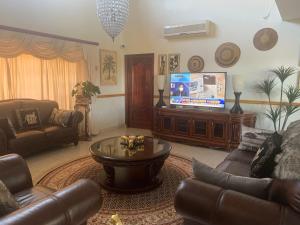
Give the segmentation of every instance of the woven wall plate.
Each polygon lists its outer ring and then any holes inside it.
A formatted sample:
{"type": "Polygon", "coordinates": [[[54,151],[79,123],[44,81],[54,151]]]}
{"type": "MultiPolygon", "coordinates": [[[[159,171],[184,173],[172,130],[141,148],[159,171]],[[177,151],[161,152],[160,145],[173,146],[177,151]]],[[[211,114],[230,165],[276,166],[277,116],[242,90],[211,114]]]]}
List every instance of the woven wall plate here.
{"type": "Polygon", "coordinates": [[[195,73],[201,72],[203,70],[204,66],[204,61],[202,57],[195,55],[196,56],[192,56],[188,61],[188,65],[187,65],[190,72],[195,73]]]}
{"type": "Polygon", "coordinates": [[[261,51],[266,51],[272,49],[276,44],[278,40],[278,35],[276,31],[274,29],[270,28],[263,28],[256,33],[253,40],[253,45],[254,43],[255,48],[261,51]]]}
{"type": "Polygon", "coordinates": [[[218,65],[225,68],[230,67],[236,64],[238,61],[240,57],[241,53],[239,46],[236,45],[236,44],[229,42],[223,44],[218,47],[215,53],[215,60],[218,65]]]}

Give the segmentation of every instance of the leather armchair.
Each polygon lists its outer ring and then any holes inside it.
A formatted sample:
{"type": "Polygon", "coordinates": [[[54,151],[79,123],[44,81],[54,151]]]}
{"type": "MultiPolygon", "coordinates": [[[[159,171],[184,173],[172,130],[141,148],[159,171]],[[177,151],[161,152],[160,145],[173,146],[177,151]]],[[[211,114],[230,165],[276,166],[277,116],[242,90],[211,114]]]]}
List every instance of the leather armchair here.
{"type": "Polygon", "coordinates": [[[226,190],[216,186],[208,184],[192,178],[190,178],[183,181],[180,185],[176,193],[175,202],[175,207],[177,212],[184,217],[184,225],[205,225],[209,224],[220,225],[279,225],[283,224],[288,225],[298,225],[300,220],[299,214],[290,207],[286,205],[271,201],[265,200],[231,190],[226,190]]]}
{"type": "Polygon", "coordinates": [[[0,218],[0,225],[73,225],[81,225],[86,224],[87,219],[99,210],[102,202],[100,195],[99,186],[93,182],[89,180],[82,179],[63,189],[58,191],[56,191],[40,185],[33,186],[30,171],[24,159],[15,154],[12,154],[0,157],[0,179],[3,181],[19,203],[21,208],[12,213],[0,218]]]}

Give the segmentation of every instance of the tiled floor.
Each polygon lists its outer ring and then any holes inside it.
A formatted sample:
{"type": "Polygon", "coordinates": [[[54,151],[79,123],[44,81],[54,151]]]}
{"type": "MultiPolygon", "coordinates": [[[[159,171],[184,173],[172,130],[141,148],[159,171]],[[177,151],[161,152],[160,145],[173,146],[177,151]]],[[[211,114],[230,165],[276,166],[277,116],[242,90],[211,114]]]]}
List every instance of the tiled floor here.
{"type": "MultiPolygon", "coordinates": [[[[80,142],[78,146],[71,145],[63,148],[52,150],[30,157],[26,159],[32,174],[34,182],[36,182],[48,171],[58,166],[83,156],[89,155],[89,147],[93,142],[109,137],[117,136],[127,134],[134,134],[151,135],[151,131],[147,130],[136,129],[128,128],[116,128],[112,129],[109,129],[101,132],[98,136],[94,137],[92,141],[88,142],[80,142]]],[[[193,146],[186,145],[172,142],[172,153],[189,158],[193,157],[213,167],[217,165],[226,157],[227,153],[223,151],[193,146]]]]}

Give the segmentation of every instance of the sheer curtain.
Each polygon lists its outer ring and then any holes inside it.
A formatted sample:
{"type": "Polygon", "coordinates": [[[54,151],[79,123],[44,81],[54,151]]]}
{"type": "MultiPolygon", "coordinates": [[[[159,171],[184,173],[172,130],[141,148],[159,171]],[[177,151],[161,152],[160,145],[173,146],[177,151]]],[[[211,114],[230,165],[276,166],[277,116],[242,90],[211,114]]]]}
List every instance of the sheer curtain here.
{"type": "Polygon", "coordinates": [[[72,109],[74,105],[74,98],[72,98],[71,93],[72,89],[77,82],[83,80],[82,74],[83,74],[82,70],[86,66],[84,61],[74,62],[68,61],[62,58],[48,59],[41,59],[28,54],[23,54],[12,58],[0,58],[0,84],[1,88],[0,93],[0,99],[19,98],[50,99],[57,101],[59,104],[60,108],[68,109],[72,109]]]}

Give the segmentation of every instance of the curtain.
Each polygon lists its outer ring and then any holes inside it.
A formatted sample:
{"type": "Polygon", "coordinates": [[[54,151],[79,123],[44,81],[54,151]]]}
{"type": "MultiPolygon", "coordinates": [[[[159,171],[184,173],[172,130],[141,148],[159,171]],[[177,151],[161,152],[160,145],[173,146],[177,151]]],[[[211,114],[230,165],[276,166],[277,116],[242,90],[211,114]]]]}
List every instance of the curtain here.
{"type": "Polygon", "coordinates": [[[22,54],[13,58],[0,58],[0,83],[1,87],[0,95],[0,99],[19,98],[50,99],[57,101],[59,104],[60,108],[71,109],[74,107],[74,99],[71,95],[71,92],[74,86],[82,77],[82,65],[86,64],[83,62],[70,62],[60,58],[48,60],[37,58],[31,55],[26,54],[22,54]]]}
{"type": "Polygon", "coordinates": [[[74,100],[71,96],[71,91],[75,84],[82,81],[90,80],[92,75],[95,71],[95,59],[97,54],[97,50],[94,46],[84,45],[79,43],[32,35],[9,31],[0,30],[0,83],[1,87],[0,94],[0,99],[19,98],[51,99],[57,101],[61,108],[71,109],[74,105],[74,100]]]}

